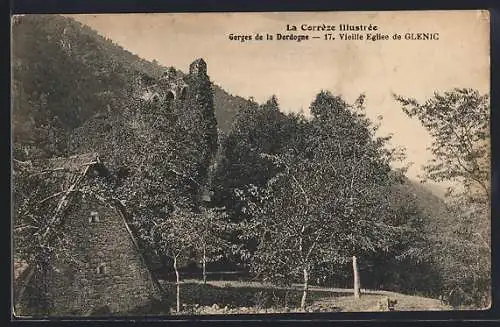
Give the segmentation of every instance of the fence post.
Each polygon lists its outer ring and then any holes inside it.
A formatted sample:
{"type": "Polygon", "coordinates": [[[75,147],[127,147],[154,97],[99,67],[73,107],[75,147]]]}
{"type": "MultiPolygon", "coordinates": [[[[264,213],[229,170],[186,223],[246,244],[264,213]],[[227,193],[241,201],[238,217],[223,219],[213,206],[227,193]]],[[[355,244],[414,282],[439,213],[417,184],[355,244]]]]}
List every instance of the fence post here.
{"type": "Polygon", "coordinates": [[[359,298],[360,296],[360,281],[358,268],[356,255],[355,257],[354,255],[352,258],[353,269],[354,283],[354,296],[355,298],[359,298]]]}

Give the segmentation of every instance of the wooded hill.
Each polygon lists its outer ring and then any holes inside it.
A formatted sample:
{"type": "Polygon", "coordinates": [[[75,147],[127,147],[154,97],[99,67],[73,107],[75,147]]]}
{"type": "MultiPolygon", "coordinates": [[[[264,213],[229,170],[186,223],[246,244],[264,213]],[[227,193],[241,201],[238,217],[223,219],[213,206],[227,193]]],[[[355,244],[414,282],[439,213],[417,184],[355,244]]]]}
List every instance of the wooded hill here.
{"type": "MultiPolygon", "coordinates": [[[[65,144],[66,135],[96,115],[106,115],[112,112],[119,113],[127,103],[129,94],[137,77],[143,74],[157,80],[167,68],[156,63],[145,60],[130,52],[86,26],[72,19],[58,15],[29,15],[15,18],[12,23],[12,68],[13,127],[13,137],[16,145],[22,144],[31,149],[30,156],[66,155],[67,146],[65,144]]],[[[240,108],[249,102],[241,97],[230,95],[218,86],[213,85],[215,111],[219,128],[224,132],[228,132],[234,116],[240,108]]]]}

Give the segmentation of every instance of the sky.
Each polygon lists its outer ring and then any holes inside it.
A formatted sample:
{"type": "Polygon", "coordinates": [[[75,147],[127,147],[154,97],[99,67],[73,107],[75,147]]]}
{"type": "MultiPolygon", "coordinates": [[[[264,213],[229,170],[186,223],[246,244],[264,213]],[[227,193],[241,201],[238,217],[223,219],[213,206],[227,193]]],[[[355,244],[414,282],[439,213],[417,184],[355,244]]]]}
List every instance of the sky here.
{"type": "Polygon", "coordinates": [[[68,15],[91,27],[138,56],[186,71],[193,60],[200,57],[206,60],[210,79],[230,93],[263,102],[275,93],[282,111],[307,111],[316,94],[321,90],[328,90],[352,103],[363,92],[366,96],[367,115],[374,120],[382,115],[380,135],[393,134],[392,146],[404,146],[407,150],[407,162],[413,163],[406,175],[417,180],[423,164],[432,157],[427,148],[432,140],[417,120],[408,119],[391,95],[395,93],[425,101],[436,91],[441,92],[457,87],[474,88],[485,94],[490,90],[489,21],[488,13],[483,11],[427,12],[363,12],[248,13],[121,14],[68,15]],[[378,25],[378,33],[392,36],[395,32],[403,36],[401,41],[389,40],[375,41],[357,40],[345,41],[339,40],[339,24],[364,25],[378,25]],[[275,40],[276,33],[287,34],[287,24],[297,26],[299,30],[294,34],[307,34],[322,37],[306,41],[275,40]],[[231,33],[238,35],[270,34],[275,36],[273,41],[237,41],[228,39],[231,33]],[[404,40],[405,33],[439,33],[439,41],[404,40]],[[336,26],[336,32],[300,32],[301,24],[336,26]],[[333,33],[337,40],[324,40],[324,33],[333,33]]]}

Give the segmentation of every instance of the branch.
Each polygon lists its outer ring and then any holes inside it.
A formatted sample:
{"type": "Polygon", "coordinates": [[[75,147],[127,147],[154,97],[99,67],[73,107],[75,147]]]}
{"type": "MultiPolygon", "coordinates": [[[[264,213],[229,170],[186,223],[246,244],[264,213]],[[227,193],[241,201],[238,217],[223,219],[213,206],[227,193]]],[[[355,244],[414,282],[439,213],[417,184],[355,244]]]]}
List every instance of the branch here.
{"type": "MultiPolygon", "coordinates": [[[[294,181],[300,189],[301,192],[304,196],[306,203],[306,205],[309,205],[309,198],[307,195],[307,194],[302,186],[298,181],[293,174],[290,173],[290,166],[282,160],[279,160],[281,164],[282,164],[286,167],[287,171],[287,174],[291,176],[294,181]]],[[[275,155],[273,155],[263,154],[266,156],[277,158],[279,159],[280,158],[275,155]]]]}
{"type": "Polygon", "coordinates": [[[65,169],[62,167],[59,168],[43,170],[39,172],[29,175],[28,178],[31,178],[40,175],[52,172],[61,171],[65,169]]]}
{"type": "MultiPolygon", "coordinates": [[[[309,204],[309,199],[304,189],[295,177],[294,175],[290,174],[290,175],[293,179],[297,185],[300,189],[302,194],[304,195],[307,207],[309,204]]],[[[306,211],[307,213],[307,208],[306,211]]]]}
{"type": "Polygon", "coordinates": [[[307,261],[313,250],[317,243],[317,242],[319,239],[320,234],[318,234],[314,241],[313,242],[313,243],[308,252],[305,259],[307,261]]]}
{"type": "MultiPolygon", "coordinates": [[[[57,167],[59,168],[47,169],[43,170],[39,172],[32,174],[28,176],[29,178],[47,173],[60,171],[67,170],[68,170],[67,168],[63,167],[57,167]]],[[[84,163],[79,165],[81,167],[86,167],[85,170],[89,169],[88,168],[88,166],[93,165],[97,163],[99,163],[95,161],[91,161],[91,162],[84,163]]]]}
{"type": "Polygon", "coordinates": [[[181,173],[170,167],[168,167],[169,170],[177,175],[182,177],[187,178],[194,182],[196,185],[201,186],[199,183],[190,176],[188,176],[185,174],[181,173]]]}
{"type": "Polygon", "coordinates": [[[40,204],[50,199],[67,192],[74,192],[69,190],[67,190],[59,192],[56,193],[46,198],[45,198],[38,202],[40,204]]]}
{"type": "Polygon", "coordinates": [[[18,226],[14,227],[14,231],[20,231],[28,228],[37,229],[38,229],[38,227],[31,225],[21,225],[23,226],[18,226]]]}
{"type": "Polygon", "coordinates": [[[23,164],[27,165],[31,163],[31,161],[23,161],[13,158],[12,160],[17,163],[19,164],[23,164]]]}
{"type": "Polygon", "coordinates": [[[69,189],[64,192],[64,194],[59,202],[54,214],[45,231],[42,235],[42,239],[46,237],[52,226],[57,220],[59,212],[60,212],[67,203],[66,199],[69,195],[76,187],[84,177],[87,173],[88,169],[87,165],[84,170],[80,176],[77,179],[69,188],[69,189]]]}
{"type": "MultiPolygon", "coordinates": [[[[485,191],[485,195],[489,198],[490,196],[490,191],[486,185],[484,184],[482,180],[477,177],[474,173],[474,170],[471,170],[464,165],[461,160],[459,155],[454,151],[452,149],[453,154],[455,155],[456,161],[460,167],[464,170],[464,172],[468,174],[468,176],[467,177],[478,183],[483,189],[485,191]]],[[[462,176],[465,177],[467,176],[462,176]]]]}
{"type": "Polygon", "coordinates": [[[487,242],[480,233],[476,232],[474,232],[473,235],[475,235],[479,237],[479,238],[483,243],[490,253],[491,251],[490,243],[489,245],[487,242]]]}

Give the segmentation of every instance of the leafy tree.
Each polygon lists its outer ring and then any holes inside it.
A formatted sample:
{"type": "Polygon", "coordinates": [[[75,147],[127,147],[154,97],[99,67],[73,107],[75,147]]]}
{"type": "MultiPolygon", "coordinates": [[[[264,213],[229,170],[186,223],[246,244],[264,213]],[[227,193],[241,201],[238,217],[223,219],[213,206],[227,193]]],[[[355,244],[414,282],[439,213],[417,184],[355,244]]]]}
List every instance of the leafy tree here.
{"type": "Polygon", "coordinates": [[[422,104],[411,98],[395,95],[395,99],[402,105],[402,109],[409,117],[418,119],[433,139],[430,150],[434,157],[423,167],[426,173],[425,177],[433,181],[440,182],[444,181],[453,183],[448,192],[448,203],[454,219],[449,221],[433,237],[435,244],[433,254],[437,265],[441,268],[444,284],[443,295],[453,305],[476,305],[487,306],[490,298],[490,262],[491,252],[489,214],[490,196],[490,187],[489,96],[472,89],[456,89],[441,94],[437,92],[429,99],[422,104]]]}
{"type": "Polygon", "coordinates": [[[278,141],[279,122],[277,118],[281,115],[276,103],[268,102],[266,106],[259,106],[255,102],[238,113],[231,130],[222,143],[220,153],[214,174],[215,200],[218,205],[225,206],[230,213],[233,220],[237,220],[241,212],[241,206],[239,201],[234,195],[234,189],[240,186],[252,183],[262,185],[275,173],[271,165],[259,156],[259,152],[274,152],[278,141]]]}
{"type": "Polygon", "coordinates": [[[238,246],[228,241],[227,234],[236,230],[237,226],[234,224],[228,221],[224,208],[201,208],[201,211],[198,215],[195,224],[196,232],[198,239],[195,249],[201,257],[203,282],[206,283],[207,276],[206,271],[206,264],[209,262],[216,262],[229,252],[237,252],[238,246]]]}
{"type": "Polygon", "coordinates": [[[172,214],[162,218],[151,221],[153,226],[149,231],[149,235],[143,236],[143,238],[148,239],[150,243],[155,244],[155,250],[158,255],[162,256],[166,255],[173,260],[173,266],[176,276],[176,311],[180,313],[180,284],[179,265],[188,261],[194,247],[199,241],[196,228],[193,227],[198,223],[197,219],[198,217],[191,212],[180,208],[175,208],[172,214]]]}
{"type": "MultiPolygon", "coordinates": [[[[442,200],[429,193],[424,186],[418,184],[402,176],[402,184],[396,182],[387,195],[393,214],[388,219],[391,225],[400,228],[401,233],[395,237],[386,252],[379,252],[363,260],[363,270],[362,279],[366,288],[383,289],[394,291],[438,297],[442,283],[433,256],[433,249],[434,243],[432,235],[436,234],[436,228],[440,219],[446,219],[447,210],[442,200]]],[[[394,176],[397,180],[401,177],[394,176]]]]}
{"type": "Polygon", "coordinates": [[[266,279],[280,283],[288,283],[297,278],[301,278],[303,283],[303,294],[300,305],[304,310],[311,277],[323,274],[333,266],[347,262],[353,254],[360,255],[387,249],[393,236],[401,231],[386,223],[386,219],[391,213],[386,195],[391,184],[389,163],[397,153],[383,147],[389,138],[373,138],[376,129],[361,111],[363,98],[359,99],[356,108],[352,108],[341,99],[326,92],[320,92],[311,106],[312,120],[296,117],[295,132],[281,153],[270,155],[264,153],[260,154],[279,168],[279,172],[262,187],[251,185],[247,188],[237,190],[238,194],[246,203],[252,217],[248,224],[249,236],[258,237],[258,246],[251,260],[252,269],[266,279]]]}
{"type": "MultiPolygon", "coordinates": [[[[279,171],[270,160],[262,157],[260,153],[277,154],[293,132],[295,126],[291,118],[280,112],[277,100],[274,96],[262,105],[252,102],[241,108],[236,117],[231,129],[227,135],[222,138],[214,167],[212,183],[214,192],[213,201],[215,205],[226,208],[228,218],[231,222],[238,223],[249,217],[247,212],[243,212],[244,202],[235,194],[235,190],[246,187],[251,184],[261,187],[279,171]]],[[[228,259],[232,262],[247,264],[247,260],[255,245],[255,239],[251,238],[244,241],[243,252],[234,253],[228,259]]],[[[238,244],[242,241],[237,239],[244,232],[236,227],[229,235],[229,240],[234,244],[238,244]]]]}
{"type": "MultiPolygon", "coordinates": [[[[241,222],[249,214],[243,210],[244,202],[235,194],[235,190],[250,184],[262,186],[278,171],[269,160],[261,157],[262,152],[275,154],[283,144],[286,116],[279,111],[277,100],[274,96],[261,106],[252,101],[243,106],[237,114],[228,134],[221,139],[213,176],[214,201],[216,205],[225,207],[230,222],[241,222]]],[[[239,263],[246,261],[250,254],[247,250],[252,250],[255,243],[253,239],[247,239],[245,243],[244,251],[239,253],[237,257],[231,259],[239,263]]],[[[239,244],[238,236],[242,231],[234,230],[229,237],[233,244],[239,244]]]]}
{"type": "Polygon", "coordinates": [[[421,105],[414,99],[395,95],[396,100],[401,104],[404,112],[411,118],[417,118],[430,134],[433,139],[430,150],[434,156],[425,167],[426,177],[437,182],[445,181],[458,182],[464,188],[464,192],[475,201],[489,202],[490,194],[489,175],[490,177],[489,146],[489,95],[481,95],[478,91],[471,89],[454,89],[443,94],[437,93],[421,105]]]}
{"type": "Polygon", "coordinates": [[[443,282],[441,290],[443,298],[455,307],[466,306],[471,306],[484,308],[489,306],[491,302],[491,244],[489,236],[490,228],[487,219],[489,215],[489,210],[483,206],[472,203],[467,205],[467,209],[462,205],[467,202],[458,200],[450,205],[450,211],[455,214],[455,219],[449,222],[445,232],[433,236],[437,248],[432,253],[435,257],[436,265],[440,268],[443,282]]]}

